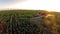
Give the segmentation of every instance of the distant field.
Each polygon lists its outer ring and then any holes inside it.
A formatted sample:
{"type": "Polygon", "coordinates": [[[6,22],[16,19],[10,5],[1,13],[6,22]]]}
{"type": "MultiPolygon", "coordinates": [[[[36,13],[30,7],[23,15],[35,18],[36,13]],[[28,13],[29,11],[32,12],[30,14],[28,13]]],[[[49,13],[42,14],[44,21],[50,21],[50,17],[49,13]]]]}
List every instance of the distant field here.
{"type": "MultiPolygon", "coordinates": [[[[10,33],[10,34],[41,34],[44,33],[44,34],[48,34],[49,33],[49,34],[52,34],[49,29],[49,30],[45,32],[43,30],[40,30],[40,27],[38,27],[37,25],[32,22],[32,23],[30,23],[30,18],[34,18],[34,17],[37,17],[37,15],[39,12],[45,12],[46,13],[44,10],[5,10],[5,11],[0,11],[0,20],[3,23],[3,27],[4,27],[4,33],[9,34],[10,33]],[[41,33],[40,31],[42,31],[41,33]],[[33,24],[32,23],[33,23],[33,24]]],[[[54,15],[55,15],[56,18],[55,19],[56,19],[56,22],[58,26],[60,26],[60,13],[57,12],[54,12],[55,13],[54,15]]],[[[57,30],[59,30],[59,32],[60,32],[60,29],[59,29],[60,27],[57,28],[57,30]]],[[[41,25],[41,27],[44,27],[41,25]]],[[[44,22],[41,18],[42,21],[44,22]]],[[[60,34],[60,33],[57,33],[60,34]]],[[[41,23],[43,23],[41,22],[41,23]]],[[[57,31],[58,32],[58,31],[57,31]]]]}

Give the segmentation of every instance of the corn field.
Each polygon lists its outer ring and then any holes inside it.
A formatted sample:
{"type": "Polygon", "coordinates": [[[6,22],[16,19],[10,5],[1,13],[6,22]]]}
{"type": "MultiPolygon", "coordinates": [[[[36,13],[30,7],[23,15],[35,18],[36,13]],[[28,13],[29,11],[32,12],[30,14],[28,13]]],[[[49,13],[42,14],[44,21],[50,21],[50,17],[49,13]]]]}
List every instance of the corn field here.
{"type": "Polygon", "coordinates": [[[54,19],[53,18],[46,18],[44,17],[42,18],[42,17],[39,17],[37,15],[38,14],[38,11],[37,10],[10,10],[10,11],[2,11],[0,12],[0,21],[1,23],[0,23],[0,32],[1,34],[60,34],[60,30],[59,27],[58,27],[59,25],[57,24],[57,21],[53,21],[53,20],[56,20],[55,18],[54,19]],[[55,23],[56,22],[56,26],[54,26],[55,23]],[[49,22],[49,25],[47,24],[49,22]],[[56,27],[55,29],[54,27],[56,27]],[[57,26],[57,27],[56,26],[57,26]]]}

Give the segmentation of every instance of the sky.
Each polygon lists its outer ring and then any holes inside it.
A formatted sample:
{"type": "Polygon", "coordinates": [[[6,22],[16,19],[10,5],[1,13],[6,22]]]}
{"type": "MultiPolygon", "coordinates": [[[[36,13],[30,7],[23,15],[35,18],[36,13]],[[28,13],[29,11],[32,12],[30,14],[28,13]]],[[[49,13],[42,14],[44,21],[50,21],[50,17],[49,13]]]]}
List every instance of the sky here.
{"type": "Polygon", "coordinates": [[[17,9],[21,9],[34,10],[42,10],[55,11],[60,12],[60,0],[0,0],[0,10],[8,8],[17,9]]]}

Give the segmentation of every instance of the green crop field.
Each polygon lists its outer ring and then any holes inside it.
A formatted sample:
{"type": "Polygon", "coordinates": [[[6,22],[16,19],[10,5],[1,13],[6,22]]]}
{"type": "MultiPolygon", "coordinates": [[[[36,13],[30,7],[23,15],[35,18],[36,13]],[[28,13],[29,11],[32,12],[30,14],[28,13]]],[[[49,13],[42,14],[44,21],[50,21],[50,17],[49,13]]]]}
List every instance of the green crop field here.
{"type": "Polygon", "coordinates": [[[52,25],[46,25],[44,21],[46,21],[46,20],[44,20],[44,18],[42,19],[42,18],[39,18],[40,20],[39,22],[37,22],[38,21],[38,19],[37,20],[34,19],[34,20],[32,18],[39,17],[37,15],[39,13],[39,11],[41,12],[45,12],[46,13],[45,11],[42,10],[5,10],[5,11],[0,11],[0,21],[2,23],[3,31],[4,34],[60,34],[60,13],[57,12],[54,12],[55,18],[56,21],[55,21],[57,25],[56,30],[55,29],[53,33],[51,27],[54,27],[53,24],[52,25]],[[46,28],[46,30],[44,30],[46,28]],[[30,21],[30,20],[32,20],[30,21]],[[56,31],[56,30],[58,30],[56,31]],[[34,21],[35,21],[35,22],[34,21]],[[39,23],[40,23],[40,24],[39,23]],[[39,24],[39,25],[38,24],[39,24]]]}

